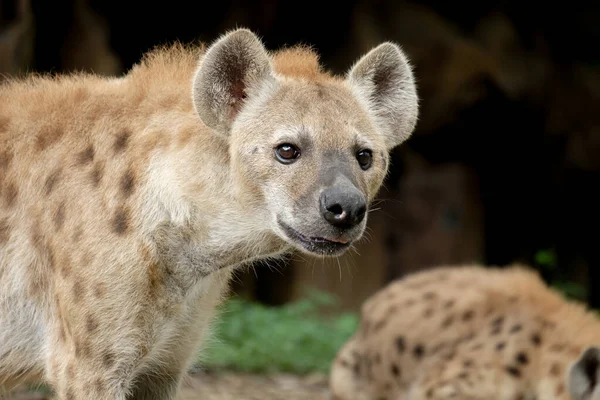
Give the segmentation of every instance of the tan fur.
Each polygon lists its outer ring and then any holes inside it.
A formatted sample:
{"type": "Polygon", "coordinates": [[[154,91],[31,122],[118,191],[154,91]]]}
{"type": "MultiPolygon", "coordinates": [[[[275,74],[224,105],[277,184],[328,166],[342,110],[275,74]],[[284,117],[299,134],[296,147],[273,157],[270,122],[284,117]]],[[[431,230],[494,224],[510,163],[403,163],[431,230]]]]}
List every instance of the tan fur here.
{"type": "Polygon", "coordinates": [[[287,76],[307,79],[315,82],[335,79],[336,78],[321,69],[318,54],[314,52],[311,48],[304,46],[296,46],[291,48],[281,50],[273,55],[273,65],[275,72],[287,76]]]}
{"type": "Polygon", "coordinates": [[[0,385],[42,379],[52,386],[60,399],[173,399],[184,374],[208,332],[214,309],[225,295],[232,270],[251,261],[276,257],[294,250],[334,257],[346,251],[332,241],[308,248],[283,230],[280,220],[309,237],[320,237],[351,242],[361,239],[367,219],[350,229],[334,229],[319,212],[319,193],[344,178],[370,202],[376,194],[387,171],[388,151],[409,136],[416,121],[417,102],[411,71],[396,45],[386,44],[367,55],[348,72],[348,78],[328,81],[297,79],[315,61],[312,53],[272,57],[253,33],[243,29],[226,34],[206,49],[177,45],[152,51],[124,77],[110,78],[86,74],[55,77],[41,76],[9,81],[0,87],[0,385]],[[297,162],[287,165],[276,160],[273,149],[281,140],[294,142],[304,150],[297,162]],[[373,151],[372,167],[362,171],[354,155],[358,145],[373,151]],[[383,79],[374,83],[372,74],[382,72],[383,79]],[[274,71],[271,64],[279,64],[281,73],[274,71]]]}
{"type": "MultiPolygon", "coordinates": [[[[375,399],[405,399],[409,400],[442,399],[572,399],[568,371],[585,349],[600,343],[600,322],[595,315],[579,303],[567,301],[558,293],[548,288],[536,273],[521,265],[513,265],[506,269],[486,268],[475,266],[439,268],[413,274],[392,283],[372,296],[363,305],[360,329],[341,349],[333,366],[330,384],[335,399],[344,400],[375,399]]],[[[594,385],[593,378],[587,384],[594,385]]],[[[580,400],[588,397],[572,398],[580,400]]]]}

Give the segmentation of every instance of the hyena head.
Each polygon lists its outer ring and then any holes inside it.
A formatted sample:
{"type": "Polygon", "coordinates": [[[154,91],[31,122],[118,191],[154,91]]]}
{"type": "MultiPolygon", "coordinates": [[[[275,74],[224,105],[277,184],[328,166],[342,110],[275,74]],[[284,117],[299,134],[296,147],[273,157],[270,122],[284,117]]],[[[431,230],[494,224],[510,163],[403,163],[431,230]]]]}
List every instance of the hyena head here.
{"type": "Polygon", "coordinates": [[[398,46],[388,42],[373,49],[357,61],[343,77],[335,77],[321,70],[316,55],[306,48],[296,47],[272,54],[265,49],[259,38],[244,28],[224,35],[208,48],[197,69],[193,87],[194,105],[204,123],[229,140],[232,169],[245,194],[252,193],[252,202],[268,211],[269,219],[264,221],[265,226],[291,245],[307,253],[333,256],[341,254],[364,233],[369,206],[382,184],[388,169],[389,151],[411,135],[417,120],[418,102],[412,71],[406,57],[398,46]]]}

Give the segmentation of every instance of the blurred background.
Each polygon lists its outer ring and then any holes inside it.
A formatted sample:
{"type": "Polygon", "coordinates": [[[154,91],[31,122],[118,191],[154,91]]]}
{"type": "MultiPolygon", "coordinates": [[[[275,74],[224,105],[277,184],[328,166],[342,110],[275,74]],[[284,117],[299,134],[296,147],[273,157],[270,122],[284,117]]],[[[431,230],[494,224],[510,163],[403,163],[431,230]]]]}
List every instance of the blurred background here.
{"type": "Polygon", "coordinates": [[[64,1],[0,0],[0,72],[3,77],[31,72],[64,72],[83,70],[109,75],[123,74],[152,46],[178,40],[184,42],[211,42],[226,30],[244,25],[260,35],[269,49],[300,43],[311,45],[320,53],[323,64],[332,71],[343,74],[359,56],[386,39],[399,42],[413,62],[421,102],[420,119],[413,137],[394,152],[390,174],[370,215],[368,235],[352,253],[332,262],[296,255],[277,265],[259,265],[238,275],[233,288],[240,297],[265,306],[280,306],[304,299],[311,288],[336,296],[343,311],[356,313],[364,300],[391,280],[429,267],[474,262],[500,266],[522,261],[538,269],[547,282],[596,308],[600,306],[600,291],[593,288],[600,278],[600,263],[598,250],[600,153],[600,1],[545,2],[503,1],[472,2],[367,0],[285,2],[274,0],[236,1],[144,1],[78,0],[64,1]]]}

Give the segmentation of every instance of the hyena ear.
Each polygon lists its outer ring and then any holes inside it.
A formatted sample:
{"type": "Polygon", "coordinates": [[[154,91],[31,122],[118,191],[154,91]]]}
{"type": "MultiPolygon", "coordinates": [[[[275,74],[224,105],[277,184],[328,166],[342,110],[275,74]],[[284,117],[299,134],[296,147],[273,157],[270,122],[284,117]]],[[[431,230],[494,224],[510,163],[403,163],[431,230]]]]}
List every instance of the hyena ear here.
{"type": "Polygon", "coordinates": [[[390,42],[385,42],[374,48],[356,62],[349,71],[347,75],[347,80],[357,91],[358,96],[366,101],[368,109],[374,117],[379,129],[385,137],[386,146],[391,149],[406,140],[412,134],[418,118],[418,99],[415,81],[410,64],[406,56],[399,46],[390,42]]]}
{"type": "Polygon", "coordinates": [[[585,349],[579,357],[570,367],[568,371],[568,388],[573,400],[591,400],[600,398],[600,347],[592,346],[585,349]]]}
{"type": "Polygon", "coordinates": [[[219,39],[209,47],[199,63],[193,82],[193,101],[197,112],[204,123],[222,134],[228,134],[231,125],[247,98],[251,97],[267,80],[273,79],[271,63],[268,53],[258,37],[250,30],[241,28],[228,33],[219,39]]]}

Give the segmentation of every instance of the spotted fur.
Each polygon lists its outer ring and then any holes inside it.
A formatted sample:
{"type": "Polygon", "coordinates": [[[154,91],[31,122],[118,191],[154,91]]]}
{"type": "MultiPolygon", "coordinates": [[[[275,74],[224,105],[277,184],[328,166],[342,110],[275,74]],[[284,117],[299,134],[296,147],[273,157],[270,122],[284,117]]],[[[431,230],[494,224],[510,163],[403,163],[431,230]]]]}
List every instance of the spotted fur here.
{"type": "Polygon", "coordinates": [[[519,265],[512,265],[507,268],[487,268],[472,266],[437,268],[409,275],[388,285],[366,301],[362,309],[360,328],[340,350],[333,365],[330,383],[334,400],[388,399],[425,400],[451,399],[492,400],[538,399],[579,400],[599,398],[600,356],[596,346],[600,345],[600,322],[595,314],[547,287],[534,271],[519,265]]]}

